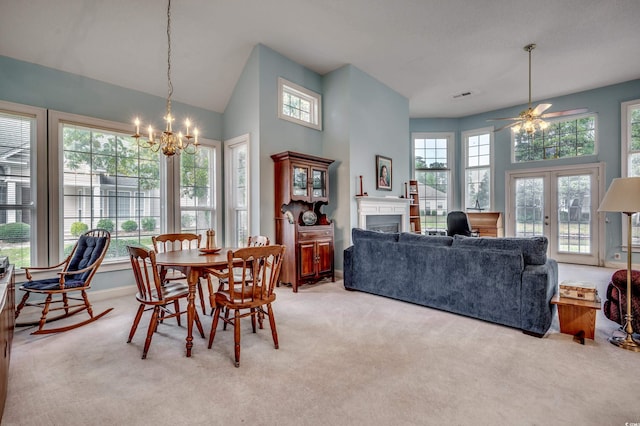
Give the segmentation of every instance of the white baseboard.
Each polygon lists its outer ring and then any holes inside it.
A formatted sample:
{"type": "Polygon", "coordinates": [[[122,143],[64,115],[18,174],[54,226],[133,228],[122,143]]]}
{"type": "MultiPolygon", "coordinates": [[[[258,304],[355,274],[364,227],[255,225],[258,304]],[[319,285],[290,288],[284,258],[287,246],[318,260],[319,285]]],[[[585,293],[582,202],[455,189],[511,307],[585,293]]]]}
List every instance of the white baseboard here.
{"type": "Polygon", "coordinates": [[[128,286],[124,286],[102,290],[98,290],[92,289],[90,295],[91,302],[106,300],[119,297],[133,295],[137,292],[137,287],[134,285],[130,285],[128,286]]]}

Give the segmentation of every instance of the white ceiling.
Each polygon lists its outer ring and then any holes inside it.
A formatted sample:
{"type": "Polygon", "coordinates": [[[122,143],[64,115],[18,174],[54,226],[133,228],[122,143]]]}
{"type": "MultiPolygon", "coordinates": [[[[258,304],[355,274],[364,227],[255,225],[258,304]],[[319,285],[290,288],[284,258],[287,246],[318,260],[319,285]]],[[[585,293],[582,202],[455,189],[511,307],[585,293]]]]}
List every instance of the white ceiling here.
{"type": "MultiPolygon", "coordinates": [[[[172,65],[173,99],[222,113],[252,48],[259,42],[322,75],[350,63],[410,99],[410,117],[459,117],[528,102],[528,57],[522,46],[534,42],[538,46],[533,53],[533,101],[640,78],[640,0],[239,0],[172,0],[172,65]],[[469,90],[472,95],[454,101],[453,96],[469,90]]],[[[0,0],[0,55],[59,69],[121,86],[165,97],[167,92],[166,69],[166,0],[0,0]]]]}

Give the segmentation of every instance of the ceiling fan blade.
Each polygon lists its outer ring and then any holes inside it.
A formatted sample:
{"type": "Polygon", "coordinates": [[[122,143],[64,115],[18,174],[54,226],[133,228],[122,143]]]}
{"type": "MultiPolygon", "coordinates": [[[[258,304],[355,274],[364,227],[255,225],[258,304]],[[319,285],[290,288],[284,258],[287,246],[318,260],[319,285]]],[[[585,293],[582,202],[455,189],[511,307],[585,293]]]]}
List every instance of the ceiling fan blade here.
{"type": "Polygon", "coordinates": [[[502,130],[508,128],[510,128],[520,123],[514,122],[516,123],[512,123],[508,124],[496,129],[494,129],[494,133],[502,130]]]}
{"type": "Polygon", "coordinates": [[[577,109],[567,110],[548,113],[542,115],[541,118],[549,118],[563,116],[579,114],[588,112],[588,108],[579,108],[577,109]]]}
{"type": "Polygon", "coordinates": [[[547,104],[549,103],[545,104],[540,104],[536,106],[532,112],[532,115],[537,116],[541,115],[542,113],[552,106],[552,104],[547,104]]]}
{"type": "Polygon", "coordinates": [[[513,120],[519,120],[522,118],[518,117],[509,117],[507,118],[493,118],[485,120],[487,121],[496,121],[513,120]]]}

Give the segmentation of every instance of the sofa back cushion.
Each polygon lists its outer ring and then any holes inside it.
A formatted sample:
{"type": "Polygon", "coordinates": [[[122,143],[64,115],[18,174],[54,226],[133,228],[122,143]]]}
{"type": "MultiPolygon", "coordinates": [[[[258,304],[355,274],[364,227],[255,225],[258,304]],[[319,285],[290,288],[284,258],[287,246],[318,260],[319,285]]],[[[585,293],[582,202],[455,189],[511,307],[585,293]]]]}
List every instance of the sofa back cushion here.
{"type": "Polygon", "coordinates": [[[532,265],[544,265],[547,261],[547,256],[548,238],[541,236],[526,238],[504,237],[497,238],[487,237],[468,237],[456,235],[453,241],[452,247],[474,247],[492,249],[521,251],[525,264],[532,265]]]}
{"type": "Polygon", "coordinates": [[[358,241],[365,240],[372,240],[393,242],[397,242],[399,237],[399,233],[386,233],[374,231],[370,231],[358,228],[352,228],[352,241],[355,246],[358,241]]]}
{"type": "Polygon", "coordinates": [[[429,236],[413,233],[405,233],[400,233],[398,241],[401,242],[421,245],[438,246],[451,246],[453,242],[453,238],[446,236],[429,236]]]}

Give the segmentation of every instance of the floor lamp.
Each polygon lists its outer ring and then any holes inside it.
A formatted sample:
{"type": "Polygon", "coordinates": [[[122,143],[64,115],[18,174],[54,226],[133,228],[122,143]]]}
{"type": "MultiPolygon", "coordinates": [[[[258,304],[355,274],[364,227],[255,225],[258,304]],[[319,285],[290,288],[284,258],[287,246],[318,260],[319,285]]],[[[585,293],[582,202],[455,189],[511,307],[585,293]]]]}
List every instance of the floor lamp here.
{"type": "Polygon", "coordinates": [[[624,329],[626,336],[622,337],[612,337],[608,340],[613,344],[624,349],[640,352],[640,343],[634,340],[633,335],[632,320],[633,314],[631,310],[632,306],[631,272],[632,268],[632,215],[637,212],[640,212],[640,177],[631,177],[629,178],[617,178],[613,180],[600,205],[597,211],[612,212],[619,212],[624,213],[627,217],[628,222],[627,249],[627,291],[626,295],[627,307],[625,317],[626,322],[624,329]]]}

